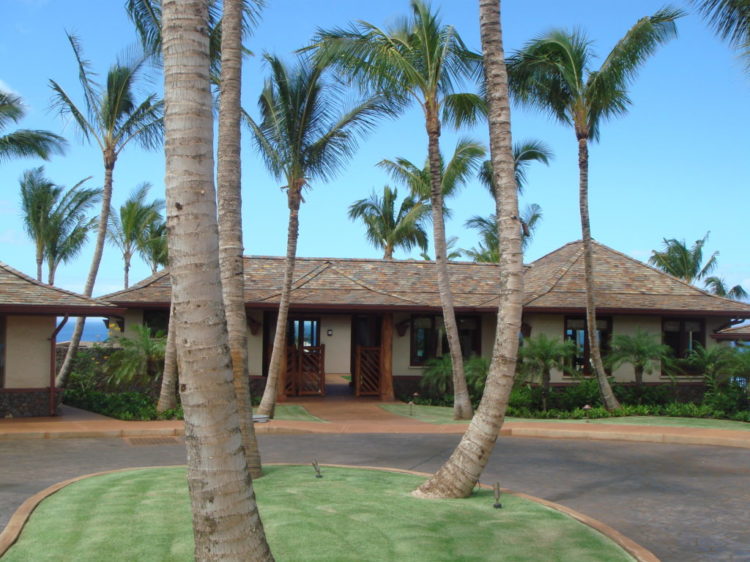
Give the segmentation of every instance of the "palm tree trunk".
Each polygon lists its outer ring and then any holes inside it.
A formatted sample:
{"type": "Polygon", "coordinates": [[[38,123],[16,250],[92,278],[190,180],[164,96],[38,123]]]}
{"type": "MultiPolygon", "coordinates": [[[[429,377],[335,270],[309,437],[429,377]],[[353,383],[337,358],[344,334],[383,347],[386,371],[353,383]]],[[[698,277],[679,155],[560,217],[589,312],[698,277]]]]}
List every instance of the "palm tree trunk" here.
{"type": "MultiPolygon", "coordinates": [[[[103,152],[104,166],[105,171],[100,214],[99,218],[95,248],[90,268],[84,289],[83,295],[88,297],[92,295],[102,256],[106,238],[113,187],[113,172],[117,157],[113,149],[108,149],[103,152]]],[[[55,385],[59,388],[64,387],[72,367],[73,360],[77,353],[85,322],[85,317],[78,317],[64,361],[56,377],[55,385]]]]}
{"type": "Polygon", "coordinates": [[[131,256],[130,252],[125,252],[123,258],[124,256],[124,287],[126,290],[129,286],[129,275],[131,256]]]}
{"type": "Polygon", "coordinates": [[[453,417],[458,420],[471,419],[473,412],[463,367],[463,358],[453,302],[447,263],[447,252],[443,211],[442,181],[441,174],[442,165],[439,145],[440,125],[437,114],[437,107],[427,109],[428,154],[431,184],[431,200],[436,258],[436,269],[444,322],[452,363],[454,398],[453,417]]]}
{"type": "Polygon", "coordinates": [[[49,265],[48,263],[48,283],[50,286],[54,285],[55,275],[56,271],[56,267],[54,264],[50,263],[49,265]]]}
{"type": "Polygon", "coordinates": [[[273,560],[265,538],[241,441],[236,396],[233,385],[218,258],[219,253],[216,198],[213,182],[213,120],[209,73],[208,0],[163,0],[163,51],[164,67],[166,175],[170,266],[175,331],[179,365],[181,401],[184,409],[189,485],[192,509],[196,560],[273,560]]]}
{"type": "Polygon", "coordinates": [[[543,411],[547,412],[549,393],[550,395],[550,372],[548,369],[544,369],[542,376],[542,403],[543,411]]]}
{"type": "Polygon", "coordinates": [[[43,278],[43,250],[38,243],[37,246],[36,251],[37,281],[42,282],[43,278]]]}
{"type": "Polygon", "coordinates": [[[253,478],[261,477],[262,473],[261,460],[253,423],[248,360],[247,320],[245,307],[241,201],[241,108],[240,103],[242,59],[241,42],[242,0],[223,0],[221,59],[221,90],[218,135],[218,164],[219,256],[223,296],[232,362],[233,378],[240,420],[240,427],[247,463],[253,478]]]}
{"type": "Polygon", "coordinates": [[[162,413],[167,410],[176,408],[177,405],[176,396],[178,374],[175,337],[175,329],[173,321],[174,313],[173,304],[170,308],[170,313],[167,336],[161,388],[159,397],[156,409],[158,413],[162,413]]]}
{"type": "Polygon", "coordinates": [[[507,75],[504,59],[500,21],[500,2],[496,0],[480,0],[480,27],[489,102],[490,143],[495,183],[498,187],[495,197],[498,216],[498,232],[500,244],[500,303],[492,358],[481,402],[461,441],[450,457],[434,476],[417,489],[413,494],[422,497],[465,497],[470,494],[488,461],[501,427],[514,379],[521,319],[523,294],[521,232],[518,216],[517,188],[515,183],[510,126],[510,111],[507,89],[507,75]]]}
{"type": "Polygon", "coordinates": [[[291,182],[288,191],[288,204],[290,211],[289,217],[286,262],[283,285],[281,295],[272,352],[266,384],[261,402],[258,409],[259,414],[273,417],[281,372],[282,358],[286,352],[286,331],[291,292],[295,263],[299,224],[299,211],[301,200],[301,187],[293,187],[298,182],[291,182]]]}
{"type": "Polygon", "coordinates": [[[586,317],[587,333],[592,367],[599,385],[600,394],[605,407],[609,411],[619,408],[619,404],[611,388],[603,365],[597,333],[595,299],[595,281],[593,267],[593,254],[588,205],[588,142],[586,137],[578,133],[579,171],[579,205],[584,253],[584,263],[586,295],[586,317]]]}

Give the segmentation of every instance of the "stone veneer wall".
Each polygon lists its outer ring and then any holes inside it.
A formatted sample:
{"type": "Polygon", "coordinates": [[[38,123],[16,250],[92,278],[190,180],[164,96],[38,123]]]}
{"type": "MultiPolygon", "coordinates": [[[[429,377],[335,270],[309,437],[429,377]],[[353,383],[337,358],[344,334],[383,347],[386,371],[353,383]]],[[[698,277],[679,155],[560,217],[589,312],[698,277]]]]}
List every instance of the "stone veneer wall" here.
{"type": "MultiPolygon", "coordinates": [[[[49,416],[49,389],[33,389],[34,390],[11,391],[0,391],[0,418],[35,417],[44,417],[49,416]]],[[[59,407],[62,401],[62,393],[57,393],[57,407],[59,407]]]]}

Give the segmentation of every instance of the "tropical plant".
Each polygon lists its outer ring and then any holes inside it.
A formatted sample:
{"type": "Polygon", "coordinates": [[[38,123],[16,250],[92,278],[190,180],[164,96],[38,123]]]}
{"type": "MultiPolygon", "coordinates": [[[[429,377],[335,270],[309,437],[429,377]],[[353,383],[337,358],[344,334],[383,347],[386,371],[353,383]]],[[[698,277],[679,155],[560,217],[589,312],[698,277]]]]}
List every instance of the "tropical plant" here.
{"type": "Polygon", "coordinates": [[[704,247],[711,232],[707,232],[703,238],[698,240],[689,248],[684,240],[670,239],[663,239],[663,249],[659,251],[654,250],[649,260],[650,264],[665,272],[686,282],[692,284],[702,280],[707,290],[719,296],[737,299],[747,298],[747,293],[742,286],[738,285],[728,289],[724,280],[716,276],[709,276],[718,266],[718,251],[714,251],[704,263],[704,247]]]}
{"type": "Polygon", "coordinates": [[[604,120],[625,113],[630,103],[626,88],[636,75],[638,69],[658,47],[676,35],[675,20],[683,15],[682,11],[670,8],[663,8],[650,17],[641,18],[612,49],[597,71],[590,69],[593,57],[590,40],[580,31],[554,30],[543,36],[531,41],[521,50],[509,58],[508,65],[511,90],[519,102],[548,112],[561,123],[572,126],[577,137],[579,162],[579,202],[585,269],[587,334],[594,370],[600,386],[605,407],[613,411],[619,405],[608,383],[595,333],[596,304],[594,290],[593,255],[588,203],[588,143],[599,139],[601,126],[604,120]]]}
{"type": "Polygon", "coordinates": [[[551,371],[555,369],[566,372],[570,359],[576,354],[576,347],[574,342],[570,340],[562,340],[548,337],[543,333],[533,337],[525,339],[519,351],[519,356],[522,361],[519,368],[525,375],[540,376],[542,392],[542,409],[546,412],[550,395],[551,379],[551,371]]]}
{"type": "MultiPolygon", "coordinates": [[[[103,90],[94,80],[95,76],[88,61],[84,59],[79,41],[75,36],[68,34],[68,38],[78,65],[80,85],[83,91],[84,105],[81,109],[69,94],[54,80],[49,81],[54,94],[53,106],[62,116],[72,118],[84,140],[96,143],[101,151],[104,162],[104,180],[95,248],[90,268],[83,291],[84,296],[91,296],[100,264],[108,226],[113,184],[113,175],[117,159],[126,146],[134,142],[149,150],[160,145],[162,137],[162,104],[153,93],[138,103],[133,90],[146,60],[142,57],[132,61],[120,60],[108,70],[106,85],[103,90]]],[[[84,322],[82,318],[77,321],[64,362],[57,375],[56,386],[63,386],[67,377],[81,337],[84,322]]]]}
{"type": "MultiPolygon", "coordinates": [[[[460,259],[462,255],[463,251],[460,249],[454,248],[458,242],[458,237],[453,236],[446,239],[446,250],[447,254],[446,257],[447,261],[454,261],[460,259]]],[[[420,252],[420,256],[423,260],[428,261],[433,261],[434,258],[426,251],[420,252]]]]}
{"type": "Polygon", "coordinates": [[[110,242],[119,248],[123,256],[124,268],[124,287],[129,288],[129,272],[133,255],[140,249],[145,247],[149,243],[151,234],[154,228],[158,228],[158,224],[163,221],[160,213],[164,206],[164,201],[160,199],[147,202],[148,192],[152,185],[146,182],[139,185],[122,205],[117,210],[111,209],[109,215],[110,224],[108,232],[108,238],[110,242]]]}
{"type": "Polygon", "coordinates": [[[343,89],[333,82],[326,81],[323,76],[326,66],[322,62],[300,60],[296,67],[290,68],[275,56],[266,55],[265,59],[271,69],[271,77],[267,79],[258,102],[261,119],[259,124],[246,114],[246,120],[252,131],[258,148],[269,170],[275,178],[284,182],[282,189],[286,190],[289,219],[287,233],[287,248],[284,278],[280,300],[277,326],[265,389],[258,412],[265,415],[273,416],[279,384],[281,361],[285,348],[286,325],[295,263],[299,226],[299,211],[305,188],[309,189],[315,180],[325,181],[331,178],[356,149],[358,137],[373,126],[376,118],[387,110],[382,98],[374,96],[343,112],[343,89]]]}
{"type": "Polygon", "coordinates": [[[218,320],[224,316],[220,274],[216,197],[213,180],[213,123],[207,22],[208,6],[205,0],[164,1],[163,24],[164,93],[169,110],[166,116],[166,177],[169,230],[170,274],[173,281],[172,298],[174,309],[172,324],[177,326],[176,348],[180,361],[180,392],[185,418],[186,441],[196,560],[217,559],[230,552],[235,560],[273,560],[258,512],[245,454],[238,438],[240,423],[232,369],[228,360],[228,342],[225,322],[218,320]]]}
{"type": "MultiPolygon", "coordinates": [[[[527,180],[527,169],[532,162],[538,162],[548,165],[553,156],[553,152],[544,142],[537,140],[527,140],[513,144],[513,152],[515,179],[519,194],[523,193],[527,180]]],[[[495,190],[493,180],[493,170],[491,160],[485,160],[479,172],[479,178],[482,183],[489,190],[490,194],[494,196],[495,190]]]]}
{"type": "Polygon", "coordinates": [[[697,6],[700,13],[721,38],[728,41],[732,46],[740,51],[741,55],[747,59],[750,55],[750,3],[746,0],[691,0],[692,4],[697,6]]]}
{"type": "Polygon", "coordinates": [[[636,387],[641,389],[643,384],[643,374],[652,374],[654,367],[669,356],[672,350],[667,346],[660,343],[655,335],[639,329],[632,335],[628,334],[615,335],[611,342],[611,349],[605,361],[611,369],[616,369],[624,363],[629,363],[633,366],[636,387]]]}
{"type": "Polygon", "coordinates": [[[493,351],[480,403],[463,437],[449,458],[432,477],[415,491],[415,495],[427,497],[467,497],[479,479],[489,459],[502,426],[514,382],[522,312],[523,288],[523,268],[516,182],[514,178],[507,77],[503,47],[499,0],[479,0],[480,34],[484,56],[491,155],[496,186],[495,207],[498,213],[498,238],[500,242],[499,303],[493,351]]]}
{"type": "Polygon", "coordinates": [[[443,216],[443,189],[442,166],[439,139],[443,122],[458,126],[474,123],[487,107],[480,95],[469,93],[456,93],[456,87],[467,80],[474,81],[481,75],[481,56],[466,47],[455,28],[443,24],[429,5],[420,0],[411,0],[411,18],[404,18],[390,28],[382,29],[368,22],[359,22],[346,29],[319,31],[313,41],[313,47],[321,58],[327,60],[366,91],[387,93],[395,103],[403,107],[413,102],[423,109],[428,143],[429,181],[436,260],[436,272],[448,342],[453,363],[455,396],[454,415],[457,419],[468,419],[473,414],[463,371],[463,362],[448,275],[446,240],[443,216]]]}
{"type": "Polygon", "coordinates": [[[132,333],[125,336],[116,336],[111,339],[111,343],[116,347],[107,360],[105,368],[109,383],[117,387],[123,387],[134,386],[153,389],[161,377],[165,350],[166,338],[162,332],[153,333],[149,327],[142,325],[135,325],[132,333]]]}
{"type": "MultiPolygon", "coordinates": [[[[62,154],[66,144],[66,140],[50,131],[21,129],[0,136],[0,162],[16,158],[31,156],[37,156],[46,160],[54,153],[62,154]]],[[[8,92],[0,90],[0,133],[12,122],[16,123],[24,117],[25,111],[21,98],[8,92]]]]}
{"type": "Polygon", "coordinates": [[[714,389],[724,384],[730,379],[733,369],[735,368],[737,352],[736,348],[722,345],[717,345],[706,347],[696,343],[693,349],[690,351],[685,360],[686,365],[694,372],[702,374],[709,389],[714,389]]]}
{"type": "Polygon", "coordinates": [[[42,282],[42,265],[46,260],[48,268],[48,283],[53,285],[56,270],[60,263],[66,262],[77,255],[85,242],[89,232],[95,225],[95,221],[87,216],[87,212],[97,201],[101,194],[101,190],[81,187],[90,177],[80,181],[68,191],[44,177],[44,167],[26,170],[20,180],[21,204],[25,231],[34,242],[37,271],[37,280],[42,282]]]}

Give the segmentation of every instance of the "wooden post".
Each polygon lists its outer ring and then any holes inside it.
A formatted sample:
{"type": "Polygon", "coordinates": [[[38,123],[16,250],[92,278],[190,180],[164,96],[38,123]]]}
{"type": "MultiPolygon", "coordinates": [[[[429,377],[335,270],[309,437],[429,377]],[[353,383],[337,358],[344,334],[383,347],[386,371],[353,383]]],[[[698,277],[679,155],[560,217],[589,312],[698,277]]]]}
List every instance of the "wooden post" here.
{"type": "Polygon", "coordinates": [[[380,397],[382,401],[392,401],[395,399],[393,381],[393,346],[394,326],[393,313],[388,312],[383,314],[381,326],[380,365],[380,397]]]}

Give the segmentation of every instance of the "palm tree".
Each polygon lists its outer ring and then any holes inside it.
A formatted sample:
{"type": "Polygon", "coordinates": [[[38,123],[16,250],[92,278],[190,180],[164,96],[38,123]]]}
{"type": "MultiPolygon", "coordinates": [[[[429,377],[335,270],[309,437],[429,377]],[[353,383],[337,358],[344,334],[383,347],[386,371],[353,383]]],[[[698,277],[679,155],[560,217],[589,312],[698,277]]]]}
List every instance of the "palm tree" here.
{"type": "Polygon", "coordinates": [[[479,95],[455,92],[456,85],[464,81],[477,79],[481,71],[481,56],[467,48],[454,27],[442,25],[437,13],[421,0],[411,0],[411,17],[385,30],[366,22],[360,22],[346,30],[319,31],[314,39],[314,47],[322,58],[327,58],[342,72],[368,91],[389,93],[397,103],[404,107],[414,101],[423,109],[428,140],[428,158],[430,174],[430,197],[433,221],[437,278],[443,311],[443,317],[453,365],[455,390],[454,415],[457,419],[469,419],[473,413],[463,371],[463,362],[448,275],[446,241],[443,215],[440,139],[442,120],[456,126],[474,123],[486,106],[479,95]]]}
{"type": "Polygon", "coordinates": [[[436,474],[415,491],[415,495],[427,497],[466,497],[471,493],[489,459],[502,425],[514,379],[522,311],[523,287],[523,268],[517,198],[517,188],[514,176],[507,77],[503,48],[499,0],[480,0],[480,34],[484,56],[491,155],[496,185],[495,206],[498,217],[498,235],[501,257],[498,317],[492,356],[479,406],[458,446],[436,474]]]}
{"type": "Polygon", "coordinates": [[[149,265],[152,274],[155,274],[159,268],[168,265],[167,233],[165,220],[159,215],[146,226],[142,237],[139,238],[137,250],[142,259],[149,265]]]}
{"type": "MultiPolygon", "coordinates": [[[[447,238],[446,243],[446,258],[448,262],[457,260],[461,258],[463,253],[463,250],[455,248],[455,247],[458,242],[458,236],[452,236],[447,238]]],[[[423,260],[428,261],[434,261],[432,256],[425,250],[425,251],[420,252],[420,256],[423,260]]],[[[446,213],[448,210],[446,208],[446,213]]]]}
{"type": "Polygon", "coordinates": [[[271,77],[267,79],[258,103],[261,116],[260,124],[247,116],[247,122],[253,132],[258,149],[274,177],[284,182],[282,189],[286,190],[289,213],[286,262],[276,330],[265,390],[258,411],[261,415],[273,415],[279,384],[281,360],[285,350],[286,327],[295,260],[299,226],[299,211],[303,198],[303,190],[310,187],[313,180],[328,180],[355,151],[357,135],[372,127],[376,117],[387,109],[382,98],[373,97],[342,113],[337,109],[343,105],[341,88],[322,79],[325,65],[320,62],[309,63],[301,60],[295,68],[289,69],[278,57],[266,55],[265,59],[270,67],[271,77]]]}
{"type": "Polygon", "coordinates": [[[546,412],[550,393],[551,369],[565,370],[568,362],[576,351],[575,343],[570,340],[561,340],[547,337],[544,333],[534,337],[525,339],[519,351],[519,355],[522,360],[522,369],[526,372],[541,376],[542,390],[542,407],[546,412]]]}
{"type": "MultiPolygon", "coordinates": [[[[95,249],[83,292],[86,297],[92,295],[106,237],[112,194],[114,168],[121,151],[131,143],[136,143],[147,149],[153,149],[160,145],[162,137],[162,104],[153,93],[138,103],[134,94],[134,88],[145,61],[144,57],[133,61],[119,61],[110,68],[107,75],[106,87],[102,89],[95,81],[89,62],[84,59],[77,37],[67,34],[78,65],[80,83],[84,96],[84,108],[79,108],[68,93],[54,80],[49,81],[55,95],[53,105],[62,116],[71,117],[85,140],[97,144],[102,153],[104,165],[104,182],[95,249]]],[[[77,350],[85,319],[79,318],[71,338],[69,349],[55,381],[58,386],[63,386],[67,377],[77,350]]]]}
{"type": "MultiPolygon", "coordinates": [[[[519,143],[514,143],[513,147],[514,167],[515,179],[519,194],[523,193],[527,180],[527,172],[529,165],[533,162],[538,162],[548,165],[553,157],[553,152],[544,142],[537,140],[526,140],[519,143]]],[[[495,188],[492,180],[493,174],[493,170],[491,160],[486,160],[480,169],[479,174],[479,178],[483,185],[489,190],[490,194],[494,196],[495,188]]]]}
{"type": "Polygon", "coordinates": [[[659,269],[690,284],[703,279],[718,266],[718,251],[713,252],[704,264],[703,250],[710,233],[709,231],[702,239],[696,241],[692,247],[688,248],[685,240],[669,239],[663,239],[664,249],[660,251],[653,250],[649,263],[659,269]]]}
{"type": "Polygon", "coordinates": [[[724,297],[736,300],[748,299],[748,292],[739,284],[732,287],[728,288],[724,279],[716,276],[712,276],[705,279],[705,286],[708,291],[718,296],[724,297]]]}
{"type": "Polygon", "coordinates": [[[348,217],[353,220],[360,219],[365,223],[367,231],[367,239],[376,247],[384,250],[383,259],[393,259],[393,253],[395,249],[402,248],[409,251],[414,245],[426,251],[427,245],[427,236],[422,224],[429,210],[425,204],[411,196],[405,198],[401,203],[397,213],[395,206],[398,199],[398,190],[385,185],[383,192],[382,199],[374,190],[369,199],[356,200],[349,208],[348,217]]]}
{"type": "Polygon", "coordinates": [[[750,3],[746,0],[691,0],[691,3],[697,6],[699,11],[721,38],[729,41],[733,47],[740,50],[743,57],[748,58],[750,54],[750,3]]]}
{"type": "Polygon", "coordinates": [[[44,167],[39,167],[25,171],[20,181],[21,201],[25,231],[34,240],[37,269],[37,280],[42,282],[42,266],[45,260],[48,266],[48,283],[53,284],[56,270],[59,264],[68,261],[78,254],[95,222],[87,216],[87,212],[97,201],[101,194],[101,189],[85,189],[81,186],[91,178],[86,178],[67,191],[44,177],[44,167]]]}
{"type": "Polygon", "coordinates": [[[167,111],[165,118],[166,177],[169,236],[170,272],[173,281],[172,300],[174,307],[172,323],[177,329],[176,345],[180,362],[180,390],[185,418],[189,486],[192,506],[196,561],[229,558],[239,560],[273,560],[258,512],[245,454],[238,438],[240,424],[235,390],[233,385],[220,275],[216,196],[213,179],[213,124],[208,34],[206,26],[208,5],[204,0],[164,1],[163,24],[164,89],[167,111]]]}
{"type": "Polygon", "coordinates": [[[625,334],[615,335],[612,340],[611,350],[607,358],[607,362],[611,368],[615,369],[625,362],[633,365],[636,387],[640,389],[643,384],[643,374],[651,374],[656,363],[668,357],[670,353],[670,348],[660,343],[654,335],[638,329],[634,335],[625,334]]]}
{"type": "MultiPolygon", "coordinates": [[[[212,82],[220,88],[218,156],[217,171],[218,186],[220,263],[224,298],[235,385],[240,414],[243,443],[251,473],[255,478],[262,475],[261,462],[253,425],[247,358],[247,323],[244,299],[244,286],[241,205],[241,164],[240,160],[241,118],[240,98],[241,94],[242,40],[256,22],[263,0],[224,0],[221,4],[216,0],[210,0],[208,5],[209,52],[212,82]]],[[[162,15],[161,0],[127,0],[126,9],[135,26],[145,50],[158,58],[161,53],[161,23],[162,15]]],[[[167,355],[169,365],[164,370],[171,375],[175,373],[171,359],[175,354],[170,342],[167,355]]],[[[165,376],[162,395],[166,397],[175,386],[165,376]]],[[[168,342],[175,341],[171,333],[168,342]]]]}
{"type": "MultiPolygon", "coordinates": [[[[480,241],[477,248],[465,250],[466,254],[476,262],[499,262],[499,241],[497,237],[496,216],[494,213],[486,217],[475,215],[465,221],[465,227],[474,229],[479,233],[480,241]]],[[[536,229],[543,215],[540,205],[535,204],[529,204],[520,217],[522,236],[522,249],[526,249],[533,238],[536,229]]]]}
{"type": "Polygon", "coordinates": [[[145,182],[137,187],[120,207],[117,213],[113,208],[110,212],[110,225],[108,233],[109,240],[121,250],[124,263],[124,287],[129,288],[129,272],[132,258],[138,249],[145,246],[148,242],[149,231],[155,223],[161,220],[160,212],[164,207],[164,201],[159,199],[148,202],[147,197],[152,184],[145,182]]]}
{"type": "MultiPolygon", "coordinates": [[[[51,132],[42,130],[31,130],[24,129],[14,131],[4,135],[0,135],[0,162],[6,161],[15,158],[30,156],[37,156],[47,160],[52,153],[62,154],[66,143],[65,139],[51,132]]],[[[21,98],[10,93],[0,90],[0,132],[11,122],[15,123],[21,120],[25,113],[21,98]]]]}
{"type": "Polygon", "coordinates": [[[508,64],[511,89],[519,101],[546,111],[562,123],[573,127],[578,144],[579,166],[579,203],[584,254],[587,332],[592,362],[606,409],[613,410],[619,406],[607,380],[594,327],[596,323],[595,282],[593,270],[592,242],[588,204],[588,143],[599,139],[600,126],[605,119],[625,113],[630,102],[626,89],[639,68],[657,47],[676,35],[675,20],[683,15],[682,11],[665,7],[649,17],[641,18],[614,47],[597,71],[591,69],[592,58],[591,41],[580,31],[555,30],[530,42],[520,51],[510,58],[508,64]]]}

